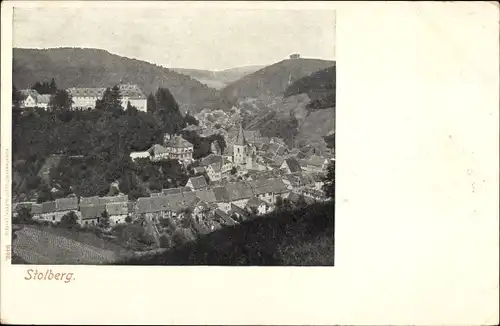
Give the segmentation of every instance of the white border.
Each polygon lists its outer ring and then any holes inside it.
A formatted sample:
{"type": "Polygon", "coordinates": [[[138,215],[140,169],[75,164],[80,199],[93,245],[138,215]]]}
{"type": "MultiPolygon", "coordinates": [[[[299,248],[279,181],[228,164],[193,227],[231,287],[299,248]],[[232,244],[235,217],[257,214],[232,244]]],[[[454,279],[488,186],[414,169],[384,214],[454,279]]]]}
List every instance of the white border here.
{"type": "MultiPolygon", "coordinates": [[[[66,284],[24,281],[26,267],[2,263],[1,316],[3,323],[156,324],[334,324],[460,325],[498,324],[498,149],[498,88],[498,8],[486,2],[424,3],[321,3],[179,2],[175,3],[85,2],[85,5],[128,7],[156,6],[252,7],[337,9],[337,133],[337,161],[336,268],[96,267],[89,266],[51,267],[73,271],[77,281],[66,284]]],[[[10,143],[10,64],[11,6],[82,6],[83,2],[43,2],[2,2],[2,206],[10,194],[5,185],[6,151],[10,143]]],[[[2,233],[2,248],[11,240],[2,233]]]]}

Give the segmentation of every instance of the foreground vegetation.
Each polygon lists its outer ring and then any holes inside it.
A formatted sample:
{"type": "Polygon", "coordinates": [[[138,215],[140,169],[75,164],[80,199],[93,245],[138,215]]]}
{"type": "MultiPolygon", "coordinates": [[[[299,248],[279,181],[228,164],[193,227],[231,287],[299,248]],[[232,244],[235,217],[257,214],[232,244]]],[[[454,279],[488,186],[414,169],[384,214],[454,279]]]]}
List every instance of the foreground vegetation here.
{"type": "Polygon", "coordinates": [[[334,202],[325,203],[316,203],[303,208],[283,211],[276,211],[231,227],[227,227],[201,237],[197,240],[174,248],[163,253],[123,260],[115,263],[121,265],[247,265],[281,266],[285,265],[302,266],[334,266],[334,202]]]}

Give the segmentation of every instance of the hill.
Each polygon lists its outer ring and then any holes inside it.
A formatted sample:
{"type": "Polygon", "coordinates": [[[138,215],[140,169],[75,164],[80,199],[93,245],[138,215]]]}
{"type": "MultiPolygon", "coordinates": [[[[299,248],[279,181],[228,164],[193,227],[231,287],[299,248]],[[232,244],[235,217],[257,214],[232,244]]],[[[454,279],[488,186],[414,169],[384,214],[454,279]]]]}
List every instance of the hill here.
{"type": "Polygon", "coordinates": [[[205,107],[218,107],[218,92],[193,78],[163,67],[143,61],[115,55],[101,49],[75,48],[29,49],[13,48],[13,81],[18,89],[28,88],[36,82],[54,78],[59,88],[80,87],[108,87],[121,82],[126,82],[139,85],[145,94],[154,93],[160,87],[168,88],[172,93],[182,109],[186,109],[195,112],[205,107]]]}
{"type": "Polygon", "coordinates": [[[240,79],[230,84],[221,91],[221,97],[231,102],[252,98],[256,99],[261,98],[269,98],[282,97],[285,91],[289,85],[297,80],[309,75],[319,70],[331,67],[335,62],[316,59],[287,59],[263,68],[240,79]]]}
{"type": "Polygon", "coordinates": [[[193,78],[210,87],[217,89],[221,89],[233,82],[241,78],[246,75],[254,72],[264,67],[265,66],[259,65],[255,65],[253,66],[247,66],[239,67],[216,71],[210,70],[189,69],[181,68],[172,68],[172,70],[177,72],[181,74],[187,75],[193,78]]]}
{"type": "Polygon", "coordinates": [[[252,119],[247,120],[246,129],[258,129],[264,135],[281,137],[290,145],[299,146],[306,143],[323,151],[327,146],[324,137],[334,132],[335,126],[336,71],[335,61],[330,67],[317,71],[290,84],[285,90],[282,96],[261,96],[257,99],[248,99],[240,100],[239,104],[252,113],[252,119]]]}
{"type": "Polygon", "coordinates": [[[261,217],[230,227],[226,227],[222,229],[201,237],[196,242],[191,242],[163,253],[120,261],[116,264],[139,265],[236,265],[299,266],[334,266],[334,202],[327,203],[316,203],[301,209],[282,212],[273,212],[261,217]]]}

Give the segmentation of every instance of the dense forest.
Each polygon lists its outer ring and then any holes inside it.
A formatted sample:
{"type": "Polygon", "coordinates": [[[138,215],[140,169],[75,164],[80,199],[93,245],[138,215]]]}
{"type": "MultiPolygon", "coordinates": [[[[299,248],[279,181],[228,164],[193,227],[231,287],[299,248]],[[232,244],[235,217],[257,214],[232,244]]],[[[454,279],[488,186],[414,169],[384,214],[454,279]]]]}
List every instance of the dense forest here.
{"type": "MultiPolygon", "coordinates": [[[[131,199],[147,195],[149,190],[155,191],[166,188],[184,185],[188,177],[188,171],[174,159],[156,163],[145,161],[133,163],[129,157],[130,151],[145,151],[155,143],[161,144],[165,133],[181,133],[187,122],[197,123],[191,115],[182,116],[176,101],[168,89],[159,87],[148,105],[151,110],[147,112],[141,112],[129,104],[126,110],[122,110],[119,89],[114,87],[106,90],[102,99],[96,103],[96,110],[73,111],[69,109],[72,97],[63,90],[57,90],[51,97],[48,110],[37,108],[20,109],[20,94],[14,87],[13,92],[13,171],[14,175],[13,190],[14,195],[28,194],[32,197],[36,196],[39,201],[44,201],[74,193],[79,196],[104,195],[116,190],[110,188],[110,183],[117,182],[119,191],[128,194],[131,199]],[[48,176],[40,175],[39,170],[46,167],[48,176]]],[[[195,157],[202,157],[210,153],[210,145],[213,140],[194,136],[189,139],[195,145],[195,157]]]]}

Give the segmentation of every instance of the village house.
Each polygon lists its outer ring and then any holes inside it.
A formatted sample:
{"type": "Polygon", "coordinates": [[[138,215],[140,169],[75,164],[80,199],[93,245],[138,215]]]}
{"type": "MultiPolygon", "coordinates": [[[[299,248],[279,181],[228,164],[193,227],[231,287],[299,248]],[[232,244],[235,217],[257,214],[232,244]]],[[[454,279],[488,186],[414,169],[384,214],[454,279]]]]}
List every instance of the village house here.
{"type": "Polygon", "coordinates": [[[258,198],[270,204],[274,205],[276,202],[278,197],[284,198],[287,197],[290,191],[286,186],[282,179],[278,178],[271,179],[264,179],[258,180],[248,181],[248,183],[252,189],[254,195],[258,198]]]}
{"type": "Polygon", "coordinates": [[[299,163],[296,159],[292,158],[289,158],[285,159],[280,167],[281,171],[282,170],[287,174],[299,172],[301,172],[301,167],[299,163]]]}
{"type": "Polygon", "coordinates": [[[262,215],[272,211],[272,206],[257,197],[252,197],[247,203],[245,207],[245,209],[249,212],[253,214],[254,213],[257,215],[262,215]]]}
{"type": "Polygon", "coordinates": [[[164,134],[164,146],[168,154],[167,154],[169,158],[178,160],[179,161],[190,162],[194,159],[192,157],[194,149],[193,143],[192,144],[178,135],[171,136],[168,134],[164,134]]]}
{"type": "Polygon", "coordinates": [[[237,218],[233,218],[236,222],[240,222],[248,220],[251,218],[251,212],[243,208],[241,208],[233,204],[231,204],[231,207],[229,212],[227,213],[230,214],[232,217],[233,215],[237,218]]]}
{"type": "Polygon", "coordinates": [[[126,201],[124,202],[111,202],[106,204],[106,211],[110,220],[111,224],[116,224],[123,223],[127,222],[125,220],[128,215],[129,212],[128,207],[128,202],[126,201]]]}
{"type": "Polygon", "coordinates": [[[45,109],[47,110],[50,99],[51,94],[39,94],[36,90],[32,89],[26,89],[24,90],[20,90],[19,92],[21,96],[21,100],[22,99],[20,104],[21,108],[32,108],[37,107],[45,109]]]}
{"type": "Polygon", "coordinates": [[[198,177],[193,177],[189,178],[186,184],[186,187],[188,187],[194,191],[198,190],[202,190],[206,189],[208,185],[206,181],[204,176],[196,176],[198,177]]]}
{"type": "Polygon", "coordinates": [[[287,198],[289,202],[296,206],[300,203],[301,198],[301,196],[304,201],[304,204],[309,205],[313,204],[316,201],[312,198],[307,196],[302,195],[304,194],[299,194],[295,192],[291,192],[287,198]]]}
{"type": "Polygon", "coordinates": [[[137,200],[136,211],[137,215],[141,216],[149,220],[156,222],[160,221],[161,219],[172,218],[177,218],[182,216],[183,212],[186,208],[193,207],[193,205],[196,201],[196,196],[194,192],[185,192],[183,193],[175,193],[162,196],[146,197],[142,197],[137,200]]]}
{"type": "Polygon", "coordinates": [[[158,162],[156,161],[168,160],[169,158],[169,150],[161,145],[157,144],[154,144],[148,151],[151,161],[158,162]]]}
{"type": "Polygon", "coordinates": [[[216,203],[217,199],[216,199],[214,191],[211,189],[208,189],[204,190],[200,190],[195,192],[196,197],[205,202],[209,204],[213,204],[216,203]]]}
{"type": "MultiPolygon", "coordinates": [[[[67,91],[72,97],[73,100],[72,109],[86,110],[95,109],[97,100],[102,99],[106,88],[74,88],[68,88],[67,91]]],[[[128,103],[135,107],[140,111],[145,112],[147,111],[147,101],[146,97],[142,92],[137,85],[125,84],[118,85],[121,97],[121,105],[124,110],[127,108],[128,103]]]]}
{"type": "Polygon", "coordinates": [[[308,173],[304,172],[297,172],[293,173],[284,175],[282,179],[288,189],[300,189],[301,187],[310,186],[314,186],[315,182],[314,178],[308,173]]]}
{"type": "Polygon", "coordinates": [[[71,95],[73,102],[72,109],[85,110],[95,109],[96,101],[102,99],[104,93],[106,89],[104,88],[68,88],[66,91],[71,95]]]}
{"type": "Polygon", "coordinates": [[[328,199],[325,195],[324,192],[311,187],[305,187],[298,191],[306,197],[309,197],[317,201],[325,201],[328,199]]]}
{"type": "Polygon", "coordinates": [[[192,173],[195,174],[201,174],[205,173],[206,170],[205,167],[201,166],[197,166],[199,167],[193,167],[192,169],[192,173]]]}
{"type": "Polygon", "coordinates": [[[139,151],[137,152],[131,152],[130,154],[130,158],[133,160],[131,161],[136,161],[140,159],[151,159],[151,155],[149,151],[139,151]]]}
{"type": "Polygon", "coordinates": [[[315,155],[314,155],[307,159],[301,160],[299,162],[303,171],[310,172],[322,172],[326,171],[329,161],[329,160],[323,157],[315,155]]]}
{"type": "Polygon", "coordinates": [[[39,214],[33,214],[33,218],[54,223],[60,222],[63,216],[67,214],[72,211],[77,215],[79,224],[81,221],[81,215],[78,208],[78,200],[75,196],[75,198],[60,198],[50,202],[44,202],[41,206],[41,210],[39,214]]]}
{"type": "Polygon", "coordinates": [[[175,188],[172,188],[162,189],[162,192],[160,192],[164,195],[177,194],[181,193],[181,194],[192,191],[192,189],[188,187],[179,187],[175,188]]]}
{"type": "Polygon", "coordinates": [[[220,209],[216,209],[214,213],[214,219],[218,220],[219,223],[223,225],[230,226],[235,225],[236,223],[227,213],[220,209]]]}
{"type": "Polygon", "coordinates": [[[105,210],[105,205],[92,205],[86,204],[88,205],[80,205],[79,209],[81,214],[82,225],[85,226],[97,225],[102,214],[105,210]]]}
{"type": "Polygon", "coordinates": [[[221,187],[216,187],[212,189],[214,193],[217,201],[217,206],[223,211],[227,213],[230,209],[232,203],[240,208],[244,208],[249,199],[254,195],[251,188],[246,182],[242,181],[240,182],[233,182],[221,187]]]}
{"type": "Polygon", "coordinates": [[[213,182],[218,181],[222,179],[222,175],[221,164],[220,162],[216,162],[211,164],[206,167],[206,171],[209,178],[210,182],[213,182]]]}

